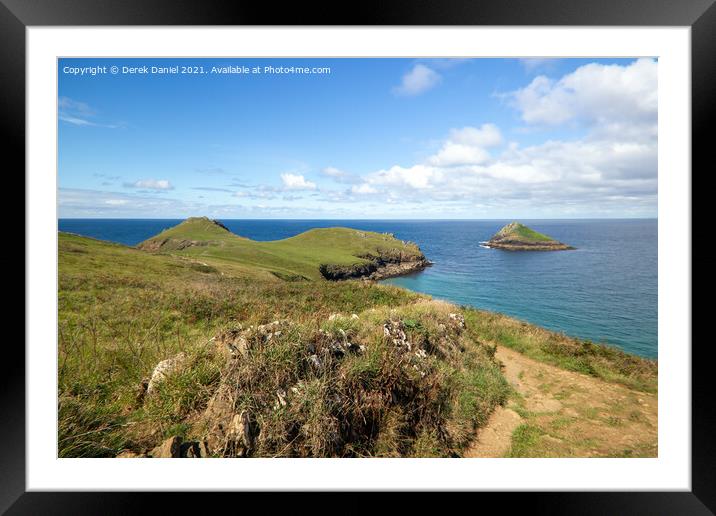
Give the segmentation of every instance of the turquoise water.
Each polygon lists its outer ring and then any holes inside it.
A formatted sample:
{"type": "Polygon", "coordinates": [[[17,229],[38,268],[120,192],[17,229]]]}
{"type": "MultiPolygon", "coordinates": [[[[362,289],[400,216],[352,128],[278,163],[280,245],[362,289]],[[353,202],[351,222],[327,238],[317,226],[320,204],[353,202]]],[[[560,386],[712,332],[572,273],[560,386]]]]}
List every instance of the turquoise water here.
{"type": "MultiPolygon", "coordinates": [[[[346,226],[370,231],[391,232],[399,238],[416,242],[434,265],[420,273],[384,281],[457,303],[500,312],[573,336],[613,345],[633,353],[652,358],[657,358],[657,219],[609,220],[520,220],[529,226],[577,248],[573,251],[551,252],[512,252],[483,248],[479,243],[487,240],[509,220],[458,221],[296,220],[221,220],[232,232],[257,240],[273,240],[289,237],[314,227],[346,226]]],[[[180,222],[175,220],[60,219],[59,230],[132,245],[180,222]]]]}

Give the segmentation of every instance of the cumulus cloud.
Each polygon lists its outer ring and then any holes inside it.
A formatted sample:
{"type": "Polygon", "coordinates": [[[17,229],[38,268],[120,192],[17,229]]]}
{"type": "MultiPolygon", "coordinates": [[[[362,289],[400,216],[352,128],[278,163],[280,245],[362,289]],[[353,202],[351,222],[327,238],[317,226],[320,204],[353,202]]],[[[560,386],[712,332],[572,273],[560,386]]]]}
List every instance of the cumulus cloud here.
{"type": "Polygon", "coordinates": [[[350,175],[346,172],[341,170],[334,167],[326,167],[320,172],[324,175],[333,178],[342,178],[350,175]]]}
{"type": "Polygon", "coordinates": [[[450,166],[482,163],[488,160],[490,156],[487,148],[496,146],[502,143],[502,136],[498,128],[492,124],[483,124],[480,128],[468,127],[452,130],[449,137],[443,144],[438,153],[429,158],[429,163],[436,166],[450,166]]]}
{"type": "Polygon", "coordinates": [[[400,96],[416,96],[429,90],[438,84],[441,80],[441,76],[431,68],[423,64],[417,64],[407,73],[403,77],[400,85],[393,88],[393,94],[400,96]]]}
{"type": "Polygon", "coordinates": [[[169,180],[161,179],[162,180],[152,179],[147,179],[143,180],[139,180],[131,183],[125,183],[124,186],[128,188],[135,188],[149,190],[155,190],[159,191],[170,190],[174,189],[173,185],[171,184],[169,180]]]}
{"type": "Polygon", "coordinates": [[[359,177],[356,175],[346,171],[333,167],[325,167],[321,172],[322,175],[329,178],[338,183],[354,183],[359,181],[359,177]]]}
{"type": "Polygon", "coordinates": [[[359,195],[364,194],[373,194],[378,192],[378,190],[369,184],[365,183],[360,185],[355,185],[351,187],[351,192],[359,195]]]}
{"type": "Polygon", "coordinates": [[[576,121],[588,124],[655,123],[657,114],[658,101],[657,84],[657,60],[644,58],[635,61],[627,66],[593,63],[585,65],[557,80],[541,75],[537,77],[526,87],[507,94],[513,105],[519,110],[522,120],[531,124],[559,125],[569,121],[576,121]]]}
{"type": "Polygon", "coordinates": [[[315,190],[317,187],[315,183],[306,180],[304,176],[299,174],[284,173],[280,176],[284,188],[288,190],[315,190]]]}
{"type": "Polygon", "coordinates": [[[650,216],[656,214],[657,180],[657,105],[656,60],[641,59],[625,66],[588,64],[556,80],[538,77],[524,88],[508,95],[524,121],[530,124],[557,126],[578,123],[585,129],[582,138],[570,140],[552,140],[524,147],[512,142],[506,144],[499,128],[491,124],[453,129],[443,141],[438,151],[420,162],[408,166],[396,165],[362,176],[362,181],[351,189],[351,193],[371,192],[373,198],[386,203],[439,203],[447,210],[457,207],[474,213],[478,209],[488,215],[499,210],[510,212],[526,209],[530,212],[569,215],[592,213],[650,216]]]}

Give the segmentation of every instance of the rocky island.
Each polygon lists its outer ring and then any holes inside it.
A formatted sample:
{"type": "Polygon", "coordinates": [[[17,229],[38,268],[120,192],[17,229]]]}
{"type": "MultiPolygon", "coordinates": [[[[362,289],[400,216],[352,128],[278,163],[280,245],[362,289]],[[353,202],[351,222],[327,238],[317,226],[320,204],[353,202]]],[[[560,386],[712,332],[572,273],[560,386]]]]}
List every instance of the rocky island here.
{"type": "Polygon", "coordinates": [[[512,251],[547,251],[570,250],[575,248],[555,240],[548,236],[538,232],[518,222],[512,222],[499,230],[486,244],[487,247],[512,251]]]}

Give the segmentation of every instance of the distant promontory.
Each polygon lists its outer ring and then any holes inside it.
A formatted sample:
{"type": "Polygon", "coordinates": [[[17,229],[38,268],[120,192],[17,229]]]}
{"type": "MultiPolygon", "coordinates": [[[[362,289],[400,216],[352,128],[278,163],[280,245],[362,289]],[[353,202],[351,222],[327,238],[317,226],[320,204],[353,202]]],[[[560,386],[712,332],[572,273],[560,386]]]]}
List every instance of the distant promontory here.
{"type": "Polygon", "coordinates": [[[358,279],[377,280],[418,272],[431,265],[416,243],[396,239],[392,234],[371,232],[342,227],[316,228],[286,239],[275,241],[256,241],[236,235],[220,222],[204,217],[192,217],[137,245],[143,251],[177,255],[187,258],[202,261],[196,262],[205,267],[214,267],[217,259],[223,264],[231,263],[243,270],[245,274],[254,275],[267,272],[278,278],[289,281],[315,280],[319,279],[336,280],[358,279]]]}
{"type": "Polygon", "coordinates": [[[518,222],[513,222],[506,225],[502,228],[486,243],[487,247],[512,251],[547,251],[570,250],[574,248],[536,231],[518,222]]]}

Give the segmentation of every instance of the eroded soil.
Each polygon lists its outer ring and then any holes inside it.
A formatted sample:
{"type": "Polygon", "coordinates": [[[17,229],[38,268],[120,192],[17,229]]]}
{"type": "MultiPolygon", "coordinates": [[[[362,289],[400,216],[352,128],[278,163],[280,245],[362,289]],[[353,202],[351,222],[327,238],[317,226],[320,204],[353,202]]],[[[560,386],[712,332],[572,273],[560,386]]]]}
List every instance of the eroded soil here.
{"type": "Polygon", "coordinates": [[[657,435],[658,395],[632,390],[626,387],[536,361],[508,348],[498,347],[496,356],[504,365],[504,374],[515,390],[507,406],[499,408],[493,413],[487,425],[480,430],[465,457],[657,457],[657,435]]]}

